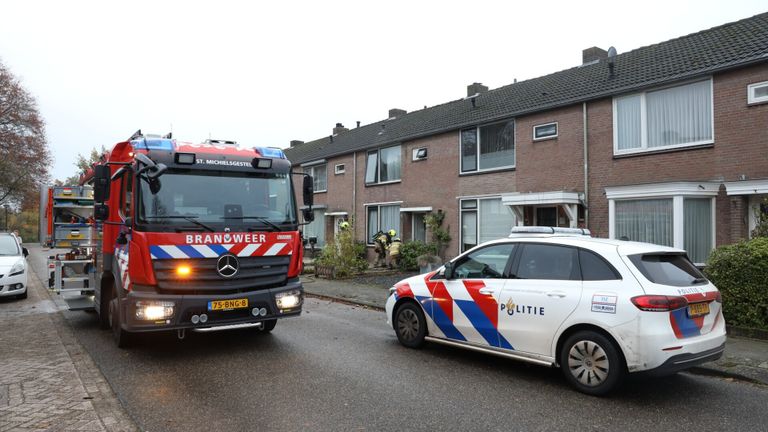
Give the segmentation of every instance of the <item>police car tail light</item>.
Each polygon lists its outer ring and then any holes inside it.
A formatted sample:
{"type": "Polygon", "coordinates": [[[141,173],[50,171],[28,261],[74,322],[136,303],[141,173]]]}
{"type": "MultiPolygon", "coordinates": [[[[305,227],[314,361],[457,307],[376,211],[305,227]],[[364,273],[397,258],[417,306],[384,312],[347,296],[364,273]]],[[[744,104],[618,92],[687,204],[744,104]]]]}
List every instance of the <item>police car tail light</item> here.
{"type": "Polygon", "coordinates": [[[663,312],[675,310],[689,306],[685,297],[675,296],[651,295],[644,295],[631,298],[632,303],[639,309],[643,311],[659,312],[663,312]]]}
{"type": "Polygon", "coordinates": [[[722,296],[720,292],[718,290],[716,294],[715,301],[718,303],[722,303],[722,296]]]}

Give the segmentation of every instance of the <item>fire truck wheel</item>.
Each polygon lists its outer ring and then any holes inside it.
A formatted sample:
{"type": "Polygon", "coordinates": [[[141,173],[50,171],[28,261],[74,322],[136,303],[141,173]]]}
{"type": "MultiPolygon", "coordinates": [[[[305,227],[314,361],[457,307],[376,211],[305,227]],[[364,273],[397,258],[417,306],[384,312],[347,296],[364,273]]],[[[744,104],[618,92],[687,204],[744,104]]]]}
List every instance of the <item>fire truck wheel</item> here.
{"type": "Polygon", "coordinates": [[[260,331],[264,333],[268,333],[272,331],[275,327],[277,322],[276,318],[271,320],[266,320],[262,322],[262,326],[260,330],[260,331]]]}
{"type": "Polygon", "coordinates": [[[99,326],[102,330],[106,330],[111,328],[111,323],[109,314],[110,302],[110,297],[103,292],[100,298],[100,305],[98,314],[99,326]]]}
{"type": "Polygon", "coordinates": [[[114,297],[109,304],[109,319],[112,329],[114,341],[119,348],[127,348],[130,344],[130,338],[131,334],[122,329],[121,324],[121,315],[118,298],[114,297]]]}

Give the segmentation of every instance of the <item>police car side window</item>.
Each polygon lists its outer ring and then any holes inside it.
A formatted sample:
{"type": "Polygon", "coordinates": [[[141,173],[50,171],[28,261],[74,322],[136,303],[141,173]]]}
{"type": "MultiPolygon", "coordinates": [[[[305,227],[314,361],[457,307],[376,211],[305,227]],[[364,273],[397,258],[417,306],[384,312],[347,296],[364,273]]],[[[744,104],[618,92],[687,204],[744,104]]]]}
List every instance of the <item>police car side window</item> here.
{"type": "Polygon", "coordinates": [[[454,279],[488,279],[503,278],[505,269],[511,255],[515,246],[514,244],[499,244],[480,249],[469,254],[460,259],[454,268],[454,279]]]}
{"type": "Polygon", "coordinates": [[[523,279],[558,280],[581,280],[577,249],[575,248],[545,244],[526,244],[521,252],[516,277],[523,279]]]}
{"type": "Polygon", "coordinates": [[[616,280],[620,280],[621,278],[617,271],[604,259],[591,251],[580,249],[579,252],[579,258],[582,275],[582,280],[587,281],[616,280]]]}

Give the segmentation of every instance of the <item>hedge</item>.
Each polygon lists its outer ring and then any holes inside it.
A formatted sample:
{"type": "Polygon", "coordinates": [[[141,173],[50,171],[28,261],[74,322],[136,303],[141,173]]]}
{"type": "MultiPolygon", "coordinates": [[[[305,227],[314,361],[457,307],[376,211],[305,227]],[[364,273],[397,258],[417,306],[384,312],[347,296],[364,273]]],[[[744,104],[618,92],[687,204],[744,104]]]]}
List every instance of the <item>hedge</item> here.
{"type": "Polygon", "coordinates": [[[407,271],[419,270],[419,266],[417,261],[417,257],[427,254],[434,254],[437,252],[435,246],[430,244],[426,244],[420,241],[410,241],[403,244],[400,249],[400,260],[399,265],[402,270],[407,271]]]}
{"type": "Polygon", "coordinates": [[[760,237],[744,242],[718,247],[710,256],[705,271],[706,275],[717,287],[721,292],[723,300],[723,311],[727,324],[736,326],[768,330],[768,238],[760,237]]]}

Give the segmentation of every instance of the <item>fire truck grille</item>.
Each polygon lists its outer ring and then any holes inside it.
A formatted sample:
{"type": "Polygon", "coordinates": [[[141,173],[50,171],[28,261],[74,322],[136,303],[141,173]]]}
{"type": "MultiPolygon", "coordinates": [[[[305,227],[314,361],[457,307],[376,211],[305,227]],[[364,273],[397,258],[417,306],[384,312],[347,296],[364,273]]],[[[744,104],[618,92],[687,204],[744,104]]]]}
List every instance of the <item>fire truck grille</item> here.
{"type": "Polygon", "coordinates": [[[234,276],[227,278],[220,276],[216,268],[218,259],[214,258],[207,259],[169,260],[153,260],[153,267],[160,291],[170,293],[199,294],[231,294],[269,288],[284,285],[286,281],[291,256],[263,256],[261,257],[249,257],[239,258],[239,267],[237,272],[234,276]],[[191,273],[183,278],[177,275],[177,267],[181,265],[189,266],[191,273]]]}

